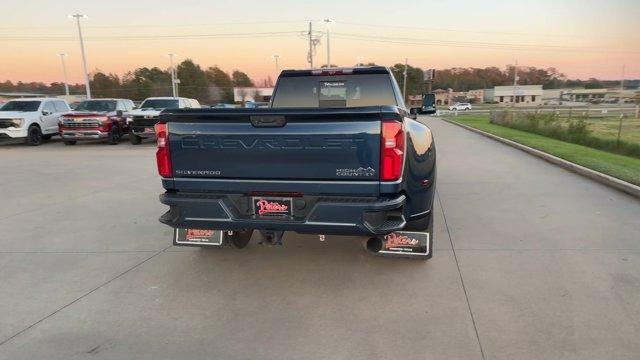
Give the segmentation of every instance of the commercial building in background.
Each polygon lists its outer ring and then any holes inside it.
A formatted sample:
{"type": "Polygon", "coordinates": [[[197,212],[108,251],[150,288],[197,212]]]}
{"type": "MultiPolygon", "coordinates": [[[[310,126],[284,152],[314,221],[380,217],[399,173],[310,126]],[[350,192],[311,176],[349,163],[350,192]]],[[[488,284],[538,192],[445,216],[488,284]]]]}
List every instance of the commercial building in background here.
{"type": "Polygon", "coordinates": [[[407,98],[407,106],[412,107],[418,107],[422,106],[422,94],[418,94],[420,95],[409,95],[407,98]]]}
{"type": "Polygon", "coordinates": [[[601,89],[567,89],[563,91],[561,98],[566,101],[581,102],[604,101],[609,90],[603,88],[601,89]]]}
{"type": "Polygon", "coordinates": [[[563,89],[561,96],[561,100],[564,101],[588,103],[609,103],[632,102],[635,95],[635,90],[622,90],[618,88],[608,89],[601,88],[599,89],[563,89]]]}
{"type": "Polygon", "coordinates": [[[467,101],[471,103],[480,103],[484,102],[484,94],[485,90],[483,89],[477,89],[473,90],[470,90],[466,92],[467,101]]]}
{"type": "Polygon", "coordinates": [[[542,104],[543,94],[542,85],[518,85],[516,86],[495,86],[493,93],[493,102],[496,102],[500,104],[509,104],[538,105],[542,104]]]}
{"type": "Polygon", "coordinates": [[[482,102],[485,103],[492,103],[494,100],[493,94],[494,96],[494,88],[488,88],[483,90],[483,98],[482,102]]]}
{"type": "Polygon", "coordinates": [[[456,92],[451,89],[443,90],[445,89],[437,89],[432,92],[436,95],[435,96],[436,105],[448,105],[453,104],[456,102],[467,102],[467,92],[456,92]]]}
{"type": "Polygon", "coordinates": [[[270,101],[274,88],[272,87],[233,87],[234,97],[234,101],[243,103],[248,102],[266,102],[270,101]]]}

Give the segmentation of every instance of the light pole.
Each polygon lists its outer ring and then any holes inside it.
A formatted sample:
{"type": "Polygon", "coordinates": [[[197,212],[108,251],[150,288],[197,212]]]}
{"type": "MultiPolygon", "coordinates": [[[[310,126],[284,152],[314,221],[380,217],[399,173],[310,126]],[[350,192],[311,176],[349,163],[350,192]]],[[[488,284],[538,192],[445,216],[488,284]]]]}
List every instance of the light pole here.
{"type": "Polygon", "coordinates": [[[69,16],[69,18],[75,18],[76,20],[78,31],[81,50],[83,66],[85,81],[86,95],[87,99],[91,98],[90,84],[89,80],[89,76],[87,68],[86,58],[83,39],[80,21],[81,18],[87,18],[87,16],[82,14],[74,14],[69,16]]]}
{"type": "Polygon", "coordinates": [[[62,66],[64,83],[65,93],[68,97],[69,95],[69,90],[67,78],[66,66],[65,61],[65,57],[68,55],[65,53],[59,53],[58,56],[60,56],[62,66]]]}
{"type": "Polygon", "coordinates": [[[518,62],[516,58],[514,68],[514,73],[513,92],[513,97],[511,106],[514,107],[515,107],[517,92],[517,84],[518,78],[517,74],[518,68],[518,62]]]}
{"type": "Polygon", "coordinates": [[[177,54],[171,53],[167,54],[168,58],[169,56],[170,62],[171,77],[172,89],[172,94],[175,99],[177,96],[178,91],[177,86],[176,73],[174,65],[174,56],[177,54]]]}
{"type": "Polygon", "coordinates": [[[356,67],[360,67],[363,66],[363,62],[364,58],[361,56],[357,56],[357,62],[356,67]]]}
{"type": "Polygon", "coordinates": [[[403,98],[406,104],[407,98],[406,92],[407,80],[407,74],[408,62],[408,58],[405,58],[405,65],[403,75],[403,98]]]}
{"type": "Polygon", "coordinates": [[[334,20],[327,18],[323,20],[327,25],[326,31],[327,35],[327,39],[326,43],[327,51],[326,49],[327,55],[327,68],[331,68],[330,53],[330,24],[335,22],[334,20]]]}
{"type": "Polygon", "coordinates": [[[275,60],[276,78],[278,77],[279,73],[279,59],[281,56],[277,54],[275,54],[270,57],[275,60]]]}

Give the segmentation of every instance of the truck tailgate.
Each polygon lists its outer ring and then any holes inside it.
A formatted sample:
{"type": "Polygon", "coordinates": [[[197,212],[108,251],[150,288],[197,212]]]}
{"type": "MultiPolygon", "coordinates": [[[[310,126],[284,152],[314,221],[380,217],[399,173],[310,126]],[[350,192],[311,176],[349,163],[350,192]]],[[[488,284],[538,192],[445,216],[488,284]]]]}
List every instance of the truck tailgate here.
{"type": "Polygon", "coordinates": [[[216,178],[223,179],[314,180],[375,181],[379,180],[381,115],[378,107],[346,109],[264,109],[179,112],[161,116],[168,121],[169,141],[174,178],[216,178]]]}

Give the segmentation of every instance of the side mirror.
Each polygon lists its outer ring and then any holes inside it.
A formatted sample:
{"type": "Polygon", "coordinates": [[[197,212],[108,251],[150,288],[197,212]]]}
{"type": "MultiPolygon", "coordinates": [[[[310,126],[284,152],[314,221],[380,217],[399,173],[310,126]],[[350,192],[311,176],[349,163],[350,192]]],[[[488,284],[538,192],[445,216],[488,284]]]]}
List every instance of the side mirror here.
{"type": "Polygon", "coordinates": [[[43,110],[42,113],[42,115],[47,116],[52,114],[52,112],[45,110],[43,110]]]}
{"type": "Polygon", "coordinates": [[[121,110],[117,110],[116,112],[116,116],[121,117],[123,116],[123,111],[121,110]]]}
{"type": "Polygon", "coordinates": [[[408,116],[412,119],[416,120],[417,118],[417,116],[420,110],[419,108],[411,108],[409,112],[410,116],[408,116]]]}

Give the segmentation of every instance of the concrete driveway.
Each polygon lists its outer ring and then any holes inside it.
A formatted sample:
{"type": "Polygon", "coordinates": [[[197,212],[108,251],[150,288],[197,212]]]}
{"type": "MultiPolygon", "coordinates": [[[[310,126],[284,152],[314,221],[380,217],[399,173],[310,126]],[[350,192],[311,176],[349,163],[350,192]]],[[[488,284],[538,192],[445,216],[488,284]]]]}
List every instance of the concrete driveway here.
{"type": "Polygon", "coordinates": [[[439,178],[435,225],[435,255],[431,261],[382,258],[365,253],[358,238],[332,237],[321,243],[316,237],[287,234],[283,248],[265,248],[254,243],[244,250],[209,250],[171,247],[171,230],[156,220],[165,208],[156,199],[162,188],[155,173],[154,144],[133,145],[80,144],[70,147],[54,141],[35,148],[16,145],[0,146],[2,197],[0,223],[0,359],[536,359],[638,359],[640,347],[640,201],[556,167],[514,149],[436,119],[428,119],[438,145],[439,178]]]}

